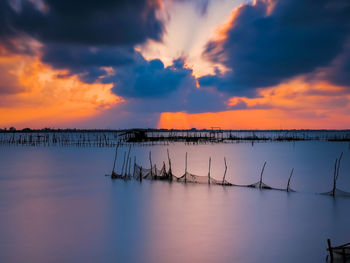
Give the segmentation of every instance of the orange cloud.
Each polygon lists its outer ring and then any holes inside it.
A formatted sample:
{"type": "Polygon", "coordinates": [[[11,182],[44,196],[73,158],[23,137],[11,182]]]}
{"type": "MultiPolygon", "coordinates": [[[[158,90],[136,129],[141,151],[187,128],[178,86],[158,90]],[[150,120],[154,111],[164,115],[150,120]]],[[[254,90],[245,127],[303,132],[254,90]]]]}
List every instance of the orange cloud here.
{"type": "Polygon", "coordinates": [[[213,126],[218,126],[224,129],[299,129],[303,128],[310,129],[344,129],[350,127],[350,96],[343,88],[331,85],[325,82],[308,83],[302,78],[296,78],[287,83],[284,83],[272,88],[260,90],[258,98],[235,97],[231,98],[229,104],[232,106],[239,105],[242,109],[213,113],[189,114],[183,112],[177,113],[162,113],[158,125],[159,128],[209,128],[213,126]]]}
{"type": "Polygon", "coordinates": [[[37,57],[14,56],[4,61],[4,57],[0,62],[0,66],[4,63],[11,66],[11,74],[16,77],[17,82],[21,89],[12,94],[0,94],[0,126],[15,126],[19,128],[24,126],[37,127],[49,126],[51,127],[59,125],[61,126],[74,120],[79,120],[90,117],[97,114],[102,110],[107,108],[123,100],[111,92],[112,84],[87,84],[83,83],[75,76],[66,77],[62,78],[65,72],[54,70],[42,63],[37,57]]]}

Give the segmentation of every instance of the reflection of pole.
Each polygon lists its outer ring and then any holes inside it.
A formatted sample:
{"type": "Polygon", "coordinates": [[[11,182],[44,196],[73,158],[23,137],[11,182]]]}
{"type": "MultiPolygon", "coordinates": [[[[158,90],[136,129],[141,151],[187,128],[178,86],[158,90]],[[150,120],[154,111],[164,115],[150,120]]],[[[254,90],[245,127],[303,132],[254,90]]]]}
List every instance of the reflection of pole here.
{"type": "Polygon", "coordinates": [[[208,178],[208,184],[210,184],[210,176],[211,162],[211,156],[209,159],[209,165],[208,178]]]}
{"type": "Polygon", "coordinates": [[[117,155],[119,143],[118,143],[116,147],[115,154],[114,162],[113,166],[112,175],[115,174],[115,168],[117,157],[117,155]]]}
{"type": "Polygon", "coordinates": [[[226,159],[224,156],[225,169],[223,179],[222,184],[225,185],[225,180],[227,169],[226,159]]]}
{"type": "Polygon", "coordinates": [[[265,161],[261,172],[259,186],[260,190],[262,187],[262,179],[264,170],[266,165],[266,161],[265,161]]]}

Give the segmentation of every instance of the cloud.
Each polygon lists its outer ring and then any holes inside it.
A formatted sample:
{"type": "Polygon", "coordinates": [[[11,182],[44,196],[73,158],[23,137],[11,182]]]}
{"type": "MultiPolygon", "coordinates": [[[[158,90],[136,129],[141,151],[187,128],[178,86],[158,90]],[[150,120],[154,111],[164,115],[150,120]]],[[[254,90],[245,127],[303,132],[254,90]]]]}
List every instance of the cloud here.
{"type": "Polygon", "coordinates": [[[7,24],[9,23],[19,32],[33,36],[42,42],[52,42],[69,43],[91,45],[126,45],[142,43],[148,39],[152,39],[157,41],[161,40],[164,28],[163,23],[157,16],[157,11],[160,7],[159,1],[153,0],[138,0],[134,1],[122,0],[96,0],[90,1],[78,0],[74,1],[64,0],[46,0],[39,5],[33,1],[21,1],[21,7],[15,12],[8,9],[8,15],[7,24]]]}
{"type": "MultiPolygon", "coordinates": [[[[110,67],[114,68],[129,64],[136,60],[143,61],[143,57],[139,53],[134,51],[134,46],[143,43],[147,40],[161,41],[164,31],[164,21],[156,14],[161,8],[161,2],[157,0],[137,0],[133,1],[123,0],[98,0],[87,1],[79,0],[75,1],[61,0],[38,0],[34,1],[22,0],[16,1],[0,0],[0,55],[10,57],[17,54],[21,55],[38,56],[47,64],[58,70],[66,70],[67,74],[61,74],[61,78],[76,75],[85,83],[93,83],[110,75],[110,67]]],[[[9,85],[7,80],[14,78],[4,68],[0,68],[0,74],[6,77],[6,83],[1,85],[1,92],[14,92],[14,85],[9,85]]]]}
{"type": "MultiPolygon", "coordinates": [[[[23,91],[23,87],[19,84],[16,74],[13,72],[15,71],[14,67],[11,63],[1,62],[0,60],[0,80],[1,78],[0,85],[0,95],[7,94],[12,94],[17,93],[23,91]]],[[[1,102],[0,105],[1,107],[1,102]]]]}
{"type": "MultiPolygon", "coordinates": [[[[199,14],[203,16],[207,14],[208,8],[211,0],[175,0],[176,2],[185,3],[193,3],[195,5],[196,9],[199,13],[199,14]]],[[[215,0],[218,1],[220,0],[215,0]]]]}
{"type": "MultiPolygon", "coordinates": [[[[329,66],[337,56],[341,55],[347,38],[350,34],[350,2],[343,0],[324,0],[316,1],[295,0],[271,1],[257,0],[256,2],[243,4],[233,12],[230,21],[221,32],[219,37],[208,42],[203,53],[204,57],[213,63],[220,63],[229,71],[225,73],[202,77],[199,81],[202,86],[215,86],[219,89],[235,94],[245,94],[249,96],[254,96],[256,88],[260,88],[273,86],[298,75],[312,73],[321,67],[329,66]]],[[[337,71],[337,75],[329,79],[335,83],[345,77],[342,71],[337,71]]],[[[342,65],[348,63],[348,58],[342,56],[339,60],[342,65]]]]}
{"type": "Polygon", "coordinates": [[[110,73],[108,70],[109,68],[122,67],[135,62],[137,60],[143,60],[142,56],[131,47],[125,46],[92,47],[79,45],[65,44],[50,44],[52,45],[47,45],[42,48],[42,54],[41,59],[43,62],[48,64],[55,69],[62,70],[68,70],[67,75],[78,75],[81,80],[87,83],[93,83],[104,77],[108,76],[110,73]]]}
{"type": "MultiPolygon", "coordinates": [[[[322,74],[325,74],[325,78],[330,80],[333,83],[337,85],[348,87],[350,87],[350,36],[343,51],[343,52],[336,57],[328,68],[326,68],[324,73],[322,74]]],[[[350,92],[350,88],[348,91],[350,92]]]]}
{"type": "Polygon", "coordinates": [[[115,85],[113,90],[115,93],[128,98],[137,98],[164,97],[175,91],[179,86],[182,80],[192,76],[192,70],[184,67],[184,63],[183,59],[176,59],[171,66],[165,67],[163,63],[158,59],[149,61],[142,60],[130,66],[119,69],[116,69],[116,74],[108,79],[114,81],[115,85]]]}

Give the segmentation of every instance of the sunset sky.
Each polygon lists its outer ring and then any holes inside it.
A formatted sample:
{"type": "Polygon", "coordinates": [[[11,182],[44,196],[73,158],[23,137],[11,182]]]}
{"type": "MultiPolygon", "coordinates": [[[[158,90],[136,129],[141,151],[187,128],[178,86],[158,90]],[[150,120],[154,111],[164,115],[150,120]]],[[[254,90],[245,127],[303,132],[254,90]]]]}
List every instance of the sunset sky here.
{"type": "Polygon", "coordinates": [[[350,0],[261,0],[253,1],[231,0],[116,0],[0,0],[0,127],[33,128],[145,128],[149,127],[166,128],[208,128],[216,126],[228,129],[345,129],[350,127],[350,0]]]}

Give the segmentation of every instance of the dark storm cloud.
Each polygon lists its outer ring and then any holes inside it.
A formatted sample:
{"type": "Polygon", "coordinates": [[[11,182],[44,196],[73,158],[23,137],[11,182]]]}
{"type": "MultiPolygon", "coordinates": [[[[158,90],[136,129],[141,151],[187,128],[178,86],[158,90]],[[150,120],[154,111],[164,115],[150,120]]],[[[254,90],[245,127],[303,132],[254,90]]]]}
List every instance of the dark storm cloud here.
{"type": "MultiPolygon", "coordinates": [[[[346,0],[281,0],[276,2],[271,14],[268,14],[268,2],[259,0],[255,5],[245,4],[239,8],[234,19],[229,26],[224,39],[211,41],[207,44],[203,56],[213,62],[222,64],[232,71],[221,75],[205,76],[199,80],[201,85],[214,85],[219,89],[228,91],[232,94],[240,94],[245,93],[249,96],[254,94],[255,88],[273,86],[289,78],[302,74],[310,73],[321,67],[327,67],[343,50],[346,39],[350,34],[350,2],[346,0]]],[[[348,63],[348,58],[342,57],[342,64],[346,70],[348,63]]],[[[346,75],[341,74],[341,76],[334,76],[331,81],[336,82],[346,75]]]]}
{"type": "Polygon", "coordinates": [[[113,69],[117,67],[122,67],[135,62],[138,60],[144,60],[140,53],[134,51],[133,47],[121,46],[117,46],[113,47],[109,46],[103,47],[90,47],[86,46],[69,44],[70,45],[60,44],[50,44],[52,45],[47,45],[42,48],[42,55],[41,60],[56,69],[68,69],[69,71],[68,75],[78,75],[81,80],[87,83],[92,83],[108,75],[108,72],[103,68],[110,67],[113,69]]]}
{"type": "Polygon", "coordinates": [[[44,0],[40,1],[16,0],[11,1],[7,0],[0,0],[0,54],[12,53],[33,55],[34,53],[28,40],[35,39],[39,41],[45,46],[59,44],[67,44],[91,46],[124,46],[133,47],[134,45],[143,43],[148,39],[160,41],[164,32],[164,27],[163,22],[158,18],[156,14],[160,7],[158,1],[154,0],[91,0],[87,1],[79,0],[70,1],[66,0],[44,0]]]}
{"type": "Polygon", "coordinates": [[[36,4],[29,1],[23,1],[20,9],[12,18],[13,26],[20,31],[33,36],[43,42],[76,43],[90,45],[121,45],[142,43],[148,39],[160,40],[164,30],[162,22],[155,15],[160,5],[154,0],[136,0],[132,1],[124,0],[73,0],[47,0],[43,1],[44,7],[40,9],[36,4]]]}
{"type": "Polygon", "coordinates": [[[18,54],[26,54],[33,55],[34,52],[28,43],[28,37],[22,34],[19,34],[17,30],[14,27],[13,23],[13,19],[16,14],[9,4],[8,0],[0,0],[0,56],[3,56],[15,53],[18,54]]]}
{"type": "Polygon", "coordinates": [[[197,88],[195,78],[192,74],[192,70],[185,67],[182,59],[176,59],[172,66],[166,67],[158,60],[149,61],[149,64],[144,64],[140,73],[128,74],[126,78],[116,77],[120,81],[115,84],[114,90],[116,94],[121,95],[128,98],[124,104],[119,107],[128,112],[158,113],[165,112],[175,112],[184,111],[190,113],[215,112],[222,111],[227,109],[226,101],[228,97],[220,93],[216,89],[206,88],[197,88]]]}
{"type": "Polygon", "coordinates": [[[326,78],[330,79],[334,84],[347,87],[350,87],[350,39],[349,37],[346,47],[342,53],[333,61],[330,67],[325,70],[326,78]]]}
{"type": "Polygon", "coordinates": [[[116,74],[111,78],[115,85],[114,89],[115,93],[125,97],[141,98],[148,97],[162,97],[166,96],[177,89],[181,81],[192,74],[192,70],[185,68],[183,60],[179,59],[173,61],[173,65],[166,67],[164,65],[160,60],[156,59],[151,61],[143,60],[138,62],[130,66],[116,71],[116,74]]]}

